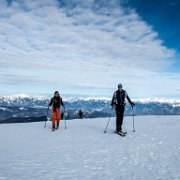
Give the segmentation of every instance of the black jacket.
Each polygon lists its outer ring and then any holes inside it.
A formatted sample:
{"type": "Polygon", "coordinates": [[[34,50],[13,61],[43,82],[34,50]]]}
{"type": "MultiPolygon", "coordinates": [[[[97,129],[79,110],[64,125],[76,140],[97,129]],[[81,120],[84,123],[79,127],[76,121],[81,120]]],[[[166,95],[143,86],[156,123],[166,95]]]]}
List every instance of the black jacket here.
{"type": "Polygon", "coordinates": [[[126,98],[131,105],[133,104],[128,95],[126,91],[124,90],[120,91],[118,90],[114,92],[111,103],[111,106],[114,106],[115,104],[116,107],[121,106],[125,106],[126,102],[125,101],[126,98]]]}
{"type": "Polygon", "coordinates": [[[53,109],[60,108],[60,106],[63,106],[64,108],[64,104],[61,97],[60,96],[56,97],[54,97],[56,96],[52,97],[50,102],[49,105],[49,106],[53,105],[53,109]]]}

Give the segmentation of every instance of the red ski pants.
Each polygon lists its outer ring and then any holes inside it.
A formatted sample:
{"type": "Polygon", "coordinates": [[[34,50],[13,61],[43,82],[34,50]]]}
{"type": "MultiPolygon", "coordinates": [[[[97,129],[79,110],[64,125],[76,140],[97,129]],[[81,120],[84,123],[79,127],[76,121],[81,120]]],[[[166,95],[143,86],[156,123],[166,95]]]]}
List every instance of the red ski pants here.
{"type": "Polygon", "coordinates": [[[60,108],[55,108],[57,109],[52,109],[52,126],[55,126],[55,122],[58,121],[56,122],[60,122],[60,108]]]}

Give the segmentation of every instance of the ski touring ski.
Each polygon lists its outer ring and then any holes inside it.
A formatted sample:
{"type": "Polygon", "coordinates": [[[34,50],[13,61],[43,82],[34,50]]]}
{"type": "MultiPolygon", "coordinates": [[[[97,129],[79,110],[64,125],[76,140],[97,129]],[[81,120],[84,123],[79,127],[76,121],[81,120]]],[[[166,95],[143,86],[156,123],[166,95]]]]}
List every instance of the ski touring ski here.
{"type": "Polygon", "coordinates": [[[52,131],[56,131],[60,128],[58,127],[54,127],[56,128],[52,128],[51,131],[54,132],[52,131]]]}
{"type": "Polygon", "coordinates": [[[122,137],[125,137],[126,135],[126,133],[118,132],[114,133],[122,137]]]}

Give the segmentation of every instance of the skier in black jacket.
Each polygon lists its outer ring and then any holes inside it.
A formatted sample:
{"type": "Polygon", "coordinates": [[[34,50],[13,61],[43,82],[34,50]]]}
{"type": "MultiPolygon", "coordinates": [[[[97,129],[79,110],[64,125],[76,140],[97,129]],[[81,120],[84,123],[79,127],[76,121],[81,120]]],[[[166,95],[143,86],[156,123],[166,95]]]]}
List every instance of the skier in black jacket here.
{"type": "Polygon", "coordinates": [[[55,90],[54,95],[51,99],[50,103],[48,105],[49,108],[52,104],[53,108],[52,106],[52,131],[56,130],[55,129],[55,123],[57,123],[56,128],[57,129],[59,128],[60,118],[61,120],[60,113],[61,115],[60,108],[62,106],[65,108],[64,104],[62,100],[62,98],[57,90],[56,92],[55,90]]]}
{"type": "Polygon", "coordinates": [[[126,98],[132,107],[136,104],[135,103],[131,101],[126,91],[122,89],[122,84],[118,84],[118,90],[114,92],[112,99],[111,106],[115,108],[116,118],[116,132],[121,135],[123,134],[123,135],[127,133],[125,132],[123,132],[122,129],[123,120],[125,107],[126,104],[125,101],[126,98]]]}

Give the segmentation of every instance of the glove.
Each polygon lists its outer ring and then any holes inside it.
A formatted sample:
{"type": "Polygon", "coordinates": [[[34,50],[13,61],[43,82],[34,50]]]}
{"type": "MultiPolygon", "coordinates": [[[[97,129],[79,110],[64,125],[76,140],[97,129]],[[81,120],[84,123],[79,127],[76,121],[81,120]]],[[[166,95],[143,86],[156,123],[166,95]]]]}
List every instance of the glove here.
{"type": "Polygon", "coordinates": [[[115,103],[114,105],[112,102],[111,107],[112,105],[111,109],[112,111],[115,107],[115,103]]]}
{"type": "Polygon", "coordinates": [[[135,103],[133,102],[131,102],[131,106],[134,107],[135,105],[135,103]]]}

